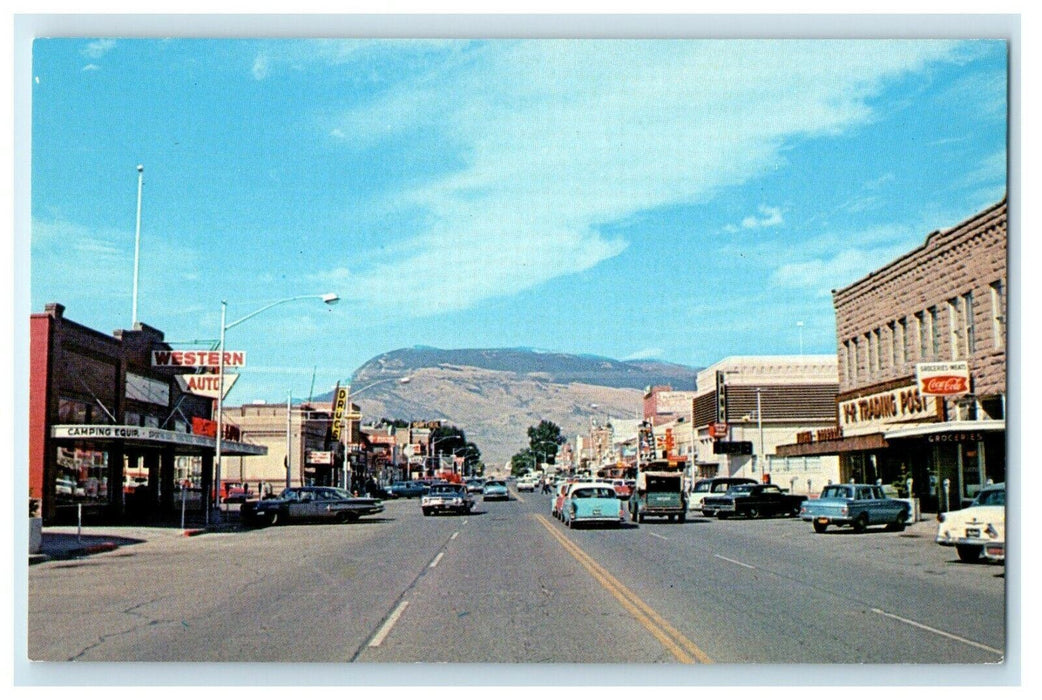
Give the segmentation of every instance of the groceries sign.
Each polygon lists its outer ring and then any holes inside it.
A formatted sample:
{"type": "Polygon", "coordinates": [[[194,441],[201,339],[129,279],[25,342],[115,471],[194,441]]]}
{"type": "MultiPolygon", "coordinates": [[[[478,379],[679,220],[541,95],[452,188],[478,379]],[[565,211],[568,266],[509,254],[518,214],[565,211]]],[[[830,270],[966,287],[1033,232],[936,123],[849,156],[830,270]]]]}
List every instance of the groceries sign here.
{"type": "Polygon", "coordinates": [[[967,394],[970,390],[970,378],[968,364],[965,360],[956,362],[922,363],[916,365],[916,373],[919,392],[925,396],[931,396],[952,397],[967,394]]]}

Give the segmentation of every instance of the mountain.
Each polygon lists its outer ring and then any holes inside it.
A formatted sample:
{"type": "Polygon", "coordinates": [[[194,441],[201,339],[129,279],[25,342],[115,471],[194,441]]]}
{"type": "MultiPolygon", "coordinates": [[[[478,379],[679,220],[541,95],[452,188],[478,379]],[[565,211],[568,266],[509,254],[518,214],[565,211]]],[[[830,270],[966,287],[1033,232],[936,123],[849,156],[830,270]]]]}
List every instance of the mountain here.
{"type": "MultiPolygon", "coordinates": [[[[464,430],[468,439],[477,444],[487,464],[502,464],[527,444],[527,428],[544,419],[555,422],[572,443],[578,433],[588,431],[592,418],[635,418],[640,415],[644,388],[653,385],[670,385],[676,390],[693,390],[696,368],[654,361],[621,361],[603,357],[546,352],[526,348],[449,350],[427,347],[412,347],[378,355],[358,368],[352,376],[352,402],[360,406],[365,419],[394,418],[409,420],[442,420],[464,430]]],[[[316,397],[320,401],[330,401],[332,394],[316,397]]]]}

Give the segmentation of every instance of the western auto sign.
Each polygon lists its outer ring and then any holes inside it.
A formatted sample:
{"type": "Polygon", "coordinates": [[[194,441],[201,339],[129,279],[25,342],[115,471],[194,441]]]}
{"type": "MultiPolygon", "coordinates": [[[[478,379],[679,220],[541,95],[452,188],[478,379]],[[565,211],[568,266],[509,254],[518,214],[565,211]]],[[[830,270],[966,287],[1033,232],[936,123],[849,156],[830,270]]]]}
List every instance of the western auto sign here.
{"type": "MultiPolygon", "coordinates": [[[[217,351],[184,351],[162,350],[152,352],[152,367],[202,367],[219,368],[221,364],[221,353],[217,351]]],[[[228,367],[246,367],[246,356],[245,351],[225,351],[223,366],[228,367]]]]}
{"type": "MultiPolygon", "coordinates": [[[[207,397],[213,399],[217,399],[220,392],[220,374],[190,374],[188,375],[176,375],[175,379],[183,392],[207,397]]],[[[239,376],[239,374],[224,374],[224,394],[221,398],[225,398],[239,376]]]]}
{"type": "Polygon", "coordinates": [[[925,396],[954,397],[970,393],[970,379],[968,362],[964,361],[957,362],[923,363],[915,365],[919,392],[925,396]]]}

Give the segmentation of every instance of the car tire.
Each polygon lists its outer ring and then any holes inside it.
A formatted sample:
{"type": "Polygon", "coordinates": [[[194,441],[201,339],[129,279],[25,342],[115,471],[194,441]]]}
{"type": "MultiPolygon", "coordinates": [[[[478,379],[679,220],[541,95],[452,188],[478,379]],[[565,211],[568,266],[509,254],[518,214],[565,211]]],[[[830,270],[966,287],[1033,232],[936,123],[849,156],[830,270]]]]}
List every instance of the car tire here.
{"type": "Polygon", "coordinates": [[[278,512],[271,512],[267,519],[267,523],[270,527],[278,524],[280,519],[278,512]]]}
{"type": "Polygon", "coordinates": [[[982,550],[982,547],[978,545],[956,545],[956,550],[960,560],[967,563],[974,563],[979,562],[982,550]]]}
{"type": "Polygon", "coordinates": [[[427,508],[422,508],[422,512],[424,516],[429,516],[431,515],[431,511],[427,508]]]}
{"type": "Polygon", "coordinates": [[[724,520],[728,518],[728,513],[726,513],[721,511],[716,513],[716,517],[720,520],[724,520]]]}
{"type": "Polygon", "coordinates": [[[677,522],[680,523],[685,523],[686,521],[686,513],[682,513],[677,516],[677,522]]]}
{"type": "Polygon", "coordinates": [[[852,524],[853,530],[858,533],[863,533],[867,529],[868,523],[868,519],[866,513],[860,513],[855,519],[852,524]]]}
{"type": "Polygon", "coordinates": [[[897,517],[895,521],[887,526],[886,530],[893,532],[904,532],[906,525],[907,513],[903,511],[897,515],[897,517]]]}
{"type": "Polygon", "coordinates": [[[800,506],[795,506],[788,512],[788,516],[791,517],[798,517],[800,512],[800,506]]]}
{"type": "Polygon", "coordinates": [[[820,534],[825,532],[828,526],[828,523],[824,523],[814,522],[813,524],[813,528],[816,533],[820,534]]]}
{"type": "Polygon", "coordinates": [[[760,517],[760,511],[755,507],[751,507],[747,509],[746,515],[751,519],[756,519],[760,517]]]}

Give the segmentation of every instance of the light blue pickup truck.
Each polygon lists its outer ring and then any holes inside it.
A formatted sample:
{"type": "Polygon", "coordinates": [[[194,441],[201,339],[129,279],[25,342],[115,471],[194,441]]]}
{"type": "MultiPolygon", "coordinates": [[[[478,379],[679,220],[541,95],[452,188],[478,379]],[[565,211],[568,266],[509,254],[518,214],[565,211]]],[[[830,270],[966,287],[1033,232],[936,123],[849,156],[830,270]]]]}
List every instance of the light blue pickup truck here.
{"type": "Polygon", "coordinates": [[[836,484],[825,486],[819,498],[805,500],[799,514],[802,520],[812,522],[815,532],[824,533],[829,525],[850,526],[857,532],[862,532],[870,525],[885,525],[888,531],[903,531],[908,520],[910,507],[908,502],[886,497],[882,486],[865,484],[836,484]]]}

